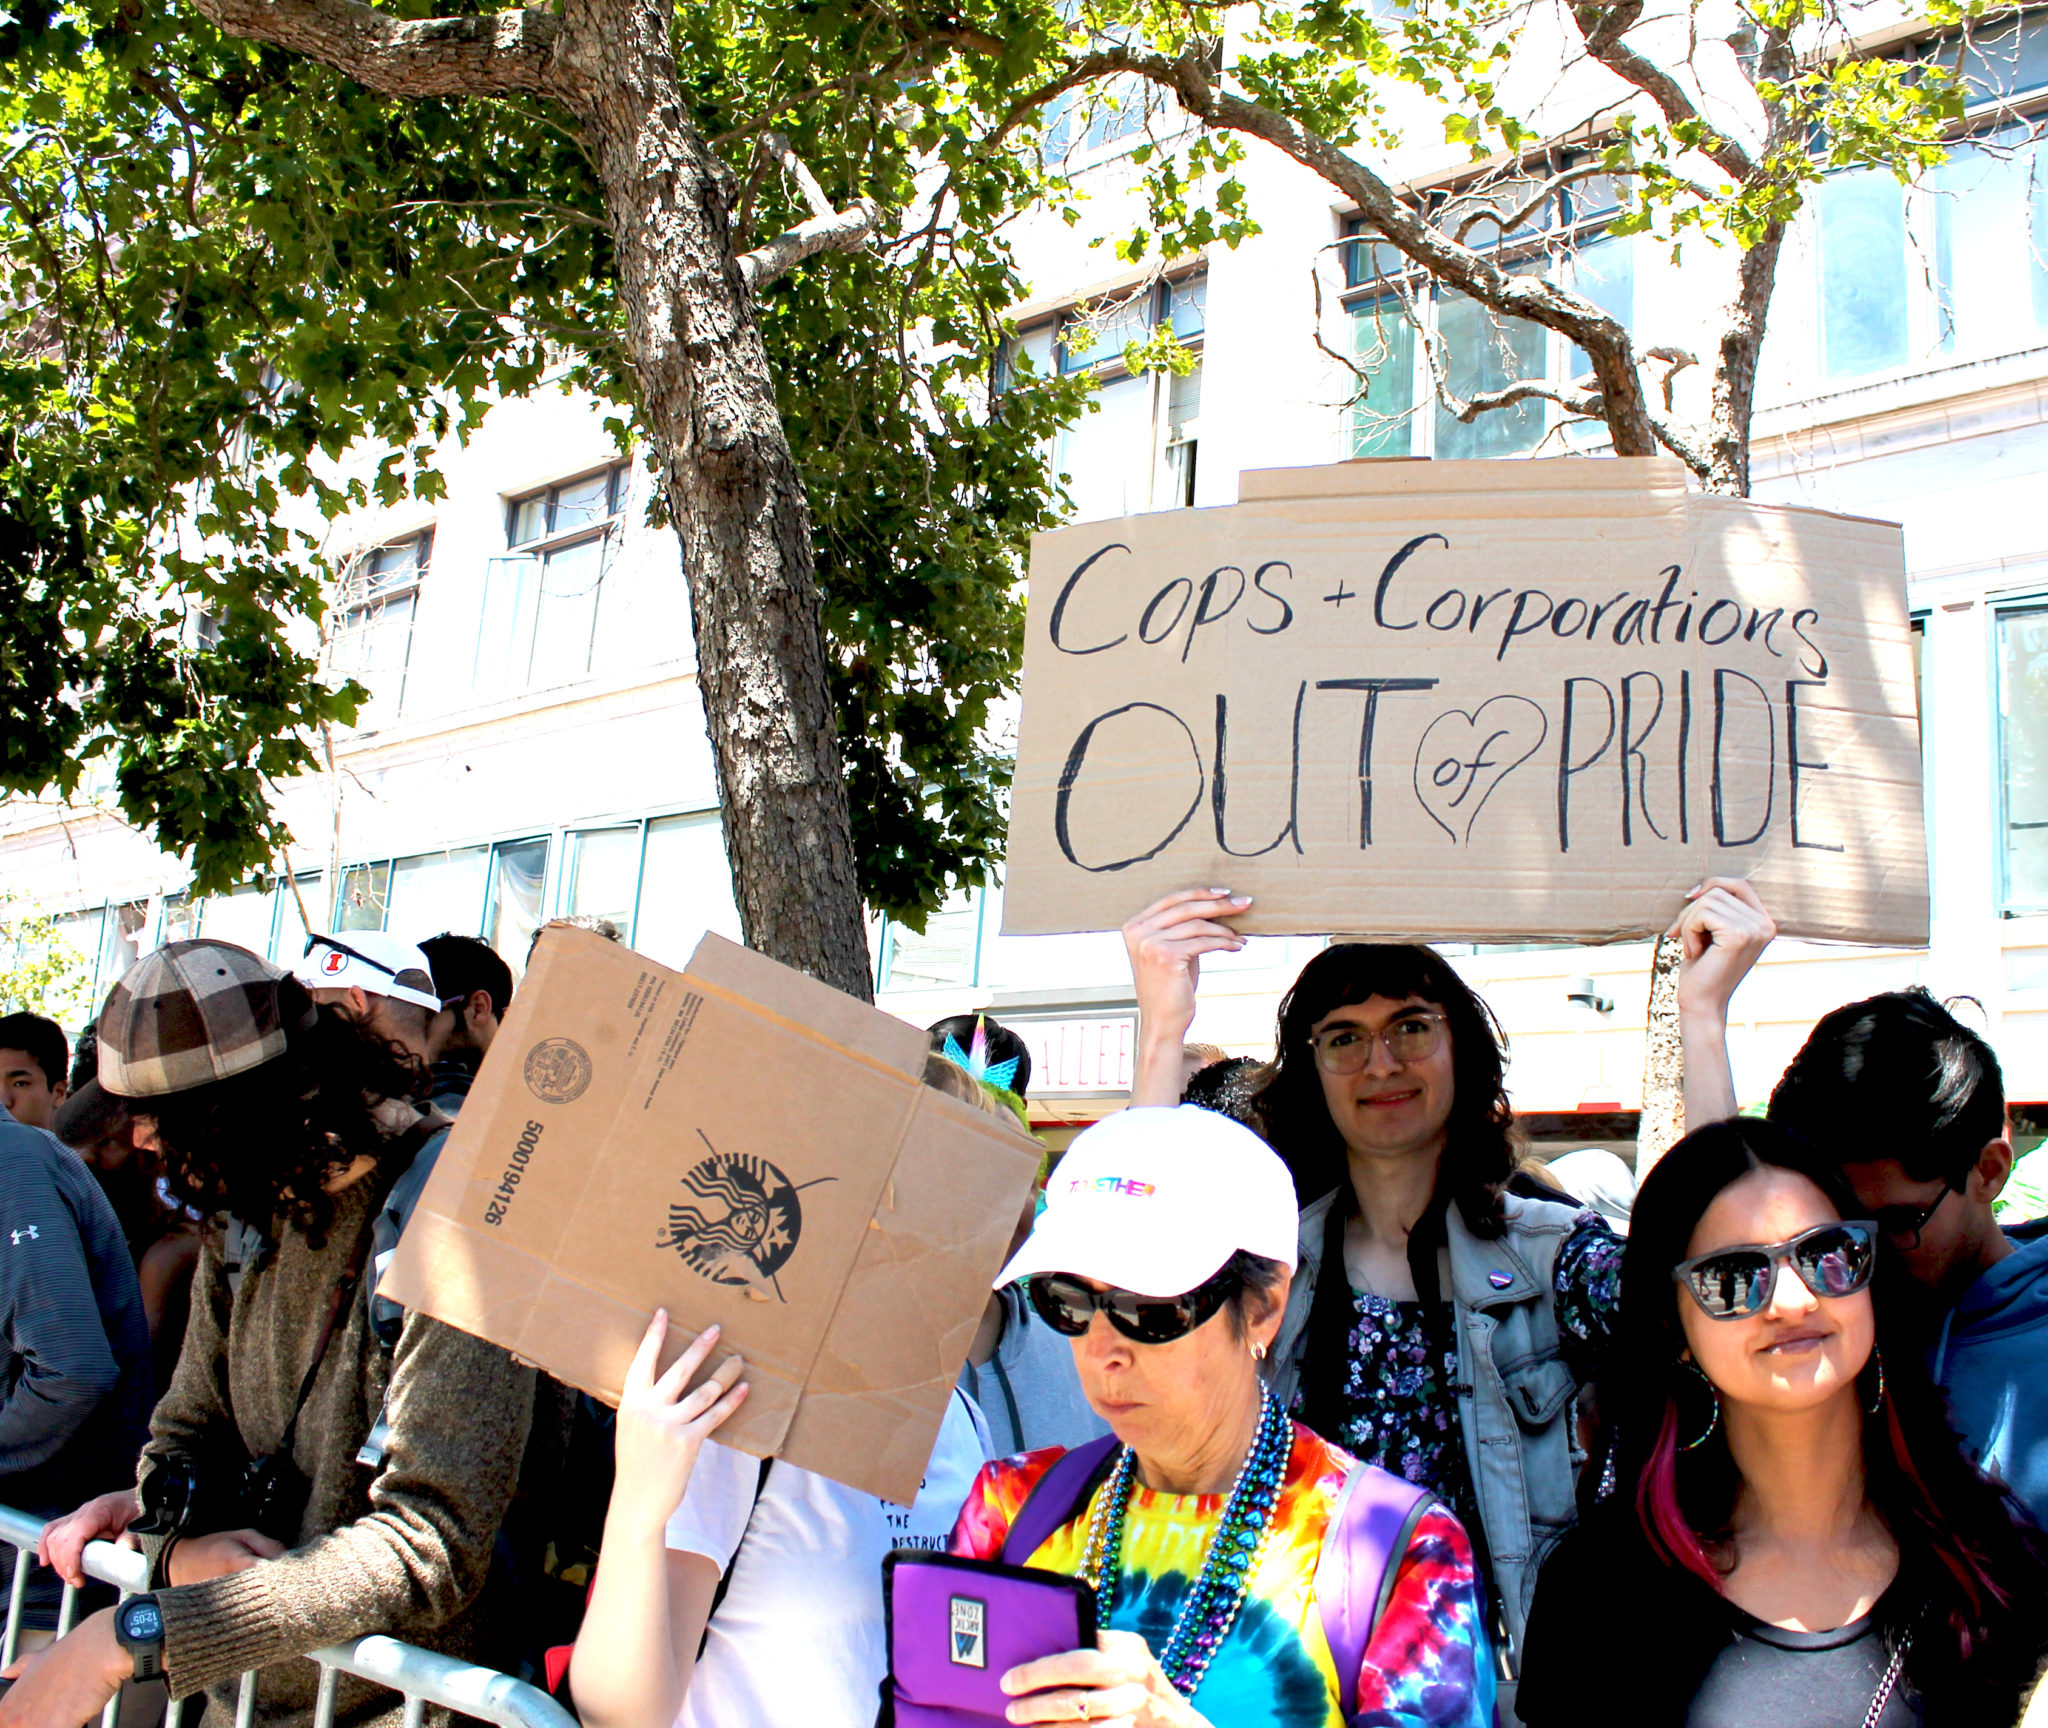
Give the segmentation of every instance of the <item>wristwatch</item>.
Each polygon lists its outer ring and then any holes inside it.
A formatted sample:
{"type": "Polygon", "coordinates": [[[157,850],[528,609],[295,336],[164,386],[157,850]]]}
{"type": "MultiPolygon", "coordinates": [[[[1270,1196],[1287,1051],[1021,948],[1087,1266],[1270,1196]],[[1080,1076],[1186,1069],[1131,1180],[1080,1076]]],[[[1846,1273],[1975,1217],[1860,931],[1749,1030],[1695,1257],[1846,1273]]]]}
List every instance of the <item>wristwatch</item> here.
{"type": "Polygon", "coordinates": [[[158,1599],[154,1594],[138,1594],[124,1599],[115,1610],[114,1629],[117,1642],[132,1655],[133,1678],[138,1681],[159,1678],[163,1672],[164,1627],[158,1599]]]}

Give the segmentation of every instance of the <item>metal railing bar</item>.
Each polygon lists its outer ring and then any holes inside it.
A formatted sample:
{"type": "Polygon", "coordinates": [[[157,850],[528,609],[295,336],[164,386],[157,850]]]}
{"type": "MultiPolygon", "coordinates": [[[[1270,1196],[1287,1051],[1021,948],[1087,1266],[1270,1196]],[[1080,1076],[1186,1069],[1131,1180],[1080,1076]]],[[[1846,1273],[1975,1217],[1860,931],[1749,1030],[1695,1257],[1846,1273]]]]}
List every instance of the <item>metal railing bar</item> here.
{"type": "MultiPolygon", "coordinates": [[[[574,1718],[547,1693],[510,1675],[376,1634],[306,1654],[322,1668],[314,1728],[330,1728],[339,1674],[346,1674],[402,1694],[406,1728],[420,1728],[425,1707],[432,1704],[505,1728],[575,1728],[574,1718]]],[[[43,1522],[8,1506],[0,1506],[0,1543],[16,1548],[18,1556],[3,1644],[10,1661],[18,1640],[28,1565],[32,1565],[43,1522]]],[[[140,1552],[98,1540],[87,1545],[82,1562],[87,1576],[114,1585],[125,1596],[148,1588],[148,1563],[140,1552]]],[[[252,1728],[258,1673],[251,1671],[241,1675],[235,1728],[252,1728]]],[[[182,1728],[183,1701],[172,1701],[164,1728],[182,1728]]],[[[69,1587],[60,1615],[74,1612],[69,1587]]],[[[114,1728],[114,1706],[110,1705],[104,1725],[114,1728]]]]}
{"type": "Polygon", "coordinates": [[[7,1617],[4,1636],[0,1636],[0,1667],[11,1665],[18,1653],[18,1643],[28,1575],[34,1561],[34,1550],[32,1542],[26,1550],[17,1545],[10,1587],[7,1617]]]}

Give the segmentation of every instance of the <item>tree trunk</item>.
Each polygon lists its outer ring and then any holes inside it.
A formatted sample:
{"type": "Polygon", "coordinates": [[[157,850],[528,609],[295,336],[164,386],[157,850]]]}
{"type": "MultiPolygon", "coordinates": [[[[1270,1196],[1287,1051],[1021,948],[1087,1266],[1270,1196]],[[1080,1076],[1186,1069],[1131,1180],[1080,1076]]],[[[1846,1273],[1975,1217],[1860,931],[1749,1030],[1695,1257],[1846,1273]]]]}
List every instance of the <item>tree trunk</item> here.
{"type": "Polygon", "coordinates": [[[1708,490],[1744,498],[1750,493],[1750,433],[1758,362],[1775,284],[1775,275],[1784,237],[1783,223],[1771,224],[1756,244],[1741,256],[1736,294],[1729,306],[1720,341],[1710,414],[1708,490]]]}
{"type": "Polygon", "coordinates": [[[699,678],[716,763],[726,841],[743,929],[748,945],[863,999],[872,999],[872,981],[843,770],[837,743],[807,502],[778,411],[771,370],[732,242],[728,175],[688,119],[671,52],[672,0],[569,0],[563,11],[563,57],[582,73],[578,111],[606,198],[631,349],[659,481],[681,538],[691,600],[699,678]]]}
{"type": "Polygon", "coordinates": [[[1682,1048],[1678,1018],[1677,987],[1683,952],[1680,942],[1659,936],[1653,955],[1643,1087],[1636,1166],[1638,1184],[1660,1157],[1685,1134],[1682,1048]]]}

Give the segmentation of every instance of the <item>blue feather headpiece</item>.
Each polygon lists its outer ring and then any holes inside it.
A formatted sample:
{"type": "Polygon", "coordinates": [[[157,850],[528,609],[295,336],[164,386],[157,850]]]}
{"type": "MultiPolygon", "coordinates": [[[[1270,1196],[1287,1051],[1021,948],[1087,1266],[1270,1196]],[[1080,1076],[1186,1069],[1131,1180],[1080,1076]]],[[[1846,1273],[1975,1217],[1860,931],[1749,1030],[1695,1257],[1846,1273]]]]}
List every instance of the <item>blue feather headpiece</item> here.
{"type": "Polygon", "coordinates": [[[976,1080],[1002,1091],[1011,1091],[1020,1060],[1014,1057],[998,1063],[989,1064],[985,1022],[978,1014],[970,1049],[963,1051],[955,1035],[948,1034],[940,1054],[976,1080]]]}

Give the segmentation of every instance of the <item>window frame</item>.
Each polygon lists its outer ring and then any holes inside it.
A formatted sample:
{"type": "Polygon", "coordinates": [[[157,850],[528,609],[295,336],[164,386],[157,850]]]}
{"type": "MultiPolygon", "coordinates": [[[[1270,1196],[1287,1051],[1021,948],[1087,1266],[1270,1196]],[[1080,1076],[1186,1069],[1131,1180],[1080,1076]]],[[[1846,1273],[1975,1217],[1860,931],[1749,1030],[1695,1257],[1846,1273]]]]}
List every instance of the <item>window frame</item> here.
{"type": "MultiPolygon", "coordinates": [[[[1426,339],[1439,333],[1442,303],[1459,291],[1433,277],[1373,233],[1363,212],[1339,216],[1343,282],[1337,301],[1344,334],[1355,351],[1357,320],[1370,306],[1387,306],[1413,329],[1409,406],[1391,418],[1408,421],[1409,450],[1369,452],[1393,459],[1436,456],[1441,405],[1428,366],[1426,339]],[[1393,256],[1394,268],[1366,271],[1359,263],[1380,247],[1393,256]],[[1413,303],[1420,319],[1407,319],[1406,304],[1413,303]]],[[[1611,236],[1612,223],[1626,209],[1617,192],[1620,182],[1598,175],[1559,187],[1541,211],[1509,232],[1496,231],[1490,244],[1466,243],[1511,271],[1547,258],[1547,275],[1569,264],[1579,252],[1611,238],[1625,242],[1633,236],[1611,236]],[[1609,195],[1601,202],[1578,191],[1583,184],[1606,185],[1609,195]]],[[[1512,214],[1527,195],[1523,181],[1501,180],[1497,204],[1477,182],[1461,181],[1416,194],[1422,216],[1435,222],[1465,204],[1464,224],[1480,226],[1488,205],[1512,214]]],[[[1491,459],[1528,459],[1583,426],[1592,445],[1608,436],[1603,421],[1569,413],[1554,402],[1532,398],[1543,422],[1532,445],[1491,459]]],[[[1538,324],[1543,343],[1545,382],[1565,386],[1573,343],[1560,334],[1538,324]]],[[[1521,164],[1531,183],[1593,164],[1591,152],[1559,151],[1551,160],[1521,164]]],[[[1346,454],[1356,454],[1361,437],[1355,402],[1344,435],[1346,454]]],[[[1498,327],[1502,316],[1481,308],[1498,327]]],[[[1562,442],[1556,454],[1568,453],[1572,446],[1562,442]]]]}
{"type": "MultiPolygon", "coordinates": [[[[2013,831],[2005,739],[2008,693],[2002,625],[2008,618],[2030,616],[2048,618],[2048,588],[2029,588],[1988,598],[1984,609],[1990,623],[1984,646],[1989,658],[1991,754],[1993,778],[1995,914],[2001,920],[2048,916],[2048,897],[2036,902],[2015,900],[2009,838],[2013,831]]],[[[1923,716],[1922,748],[1924,757],[1926,741],[1923,716]]]]}
{"type": "Polygon", "coordinates": [[[632,461],[622,457],[545,485],[505,497],[505,555],[545,556],[601,534],[609,534],[614,524],[621,520],[629,496],[632,461]],[[584,520],[558,529],[554,524],[562,493],[602,474],[607,477],[606,514],[599,520],[584,520]],[[515,539],[519,510],[536,499],[544,499],[544,532],[525,540],[515,539]]]}
{"type": "MultiPolygon", "coordinates": [[[[416,628],[420,595],[431,566],[437,527],[433,524],[364,548],[350,560],[340,585],[329,635],[329,661],[332,669],[353,677],[369,668],[344,666],[338,653],[345,636],[361,642],[381,621],[391,602],[402,599],[410,603],[406,619],[404,651],[398,661],[390,703],[391,718],[403,714],[409,677],[410,655],[416,628]],[[396,579],[380,584],[370,568],[379,554],[406,546],[415,548],[410,566],[396,573],[396,579]]],[[[381,702],[381,692],[372,691],[372,702],[381,702]]]]}

